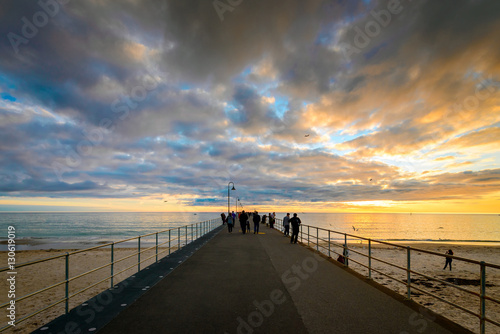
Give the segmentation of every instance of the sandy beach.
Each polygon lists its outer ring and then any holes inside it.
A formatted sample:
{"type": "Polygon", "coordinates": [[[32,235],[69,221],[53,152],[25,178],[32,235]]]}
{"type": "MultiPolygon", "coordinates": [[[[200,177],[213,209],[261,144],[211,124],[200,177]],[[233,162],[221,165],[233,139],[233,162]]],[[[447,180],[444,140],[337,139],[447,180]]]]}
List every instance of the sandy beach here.
{"type": "MultiPolygon", "coordinates": [[[[473,292],[480,293],[479,281],[480,277],[480,266],[455,259],[452,262],[452,270],[444,270],[445,258],[422,252],[411,250],[411,266],[413,270],[433,278],[442,280],[473,292]]],[[[425,250],[443,254],[449,249],[453,250],[455,256],[500,265],[500,246],[479,246],[464,244],[428,243],[414,243],[408,245],[412,248],[425,250]]],[[[468,309],[476,313],[480,311],[480,298],[475,295],[456,289],[445,284],[413,273],[410,278],[415,286],[468,309]]],[[[479,318],[469,314],[448,304],[414,289],[410,292],[413,300],[459,324],[474,332],[479,333],[479,318]]],[[[372,247],[372,257],[403,267],[407,265],[407,253],[405,249],[375,243],[372,247]]],[[[486,295],[500,300],[500,269],[486,268],[486,295]]],[[[372,271],[372,279],[377,282],[405,296],[407,295],[407,286],[380,273],[372,271]]],[[[401,281],[407,282],[407,275],[405,271],[372,259],[372,268],[376,269],[401,281]]],[[[367,265],[369,260],[356,252],[368,255],[368,245],[364,244],[351,244],[349,255],[351,259],[367,265]]],[[[486,316],[500,323],[500,304],[486,300],[486,316]]],[[[350,260],[349,267],[368,277],[368,270],[350,260]]],[[[486,324],[486,333],[500,333],[500,327],[486,324]]],[[[342,252],[341,248],[334,247],[337,252],[342,252]]]]}
{"type": "MultiPolygon", "coordinates": [[[[426,274],[431,277],[444,280],[475,292],[479,292],[478,282],[479,278],[479,266],[465,263],[457,260],[453,260],[453,270],[443,270],[444,258],[414,251],[411,258],[412,269],[426,274]]],[[[16,285],[16,295],[23,296],[64,280],[64,257],[54,260],[18,269],[16,285]]],[[[456,256],[498,264],[500,257],[500,247],[439,244],[423,244],[411,244],[412,247],[444,254],[447,249],[452,248],[456,256]]],[[[413,275],[413,283],[417,286],[476,312],[479,312],[479,297],[458,290],[440,283],[434,282],[426,278],[413,275]]],[[[434,298],[422,294],[416,290],[411,293],[414,300],[475,332],[479,332],[479,320],[434,298]]],[[[97,249],[70,256],[70,278],[110,262],[110,249],[97,249]]],[[[17,303],[17,319],[58,300],[64,297],[64,284],[28,300],[17,303]]],[[[25,333],[36,329],[64,312],[64,303],[41,313],[11,329],[5,331],[12,333],[25,333]]],[[[406,250],[383,245],[372,246],[372,256],[402,266],[406,264],[406,250]]],[[[135,273],[138,268],[133,264],[137,262],[136,249],[119,249],[115,250],[115,261],[133,254],[132,257],[115,266],[115,273],[129,266],[134,265],[131,269],[118,275],[114,281],[116,283],[135,273]]],[[[70,295],[110,275],[110,268],[106,267],[100,270],[70,282],[70,295]]],[[[16,252],[17,263],[63,254],[69,250],[34,250],[16,252]]],[[[486,289],[487,295],[499,299],[500,295],[500,270],[487,268],[486,276],[488,285],[486,289]]],[[[110,286],[110,280],[106,281],[71,299],[70,308],[77,306],[110,286]]],[[[375,281],[405,295],[407,287],[376,272],[372,272],[372,277],[375,281]]],[[[372,260],[372,267],[406,282],[406,273],[396,268],[372,260]]],[[[368,253],[367,245],[356,244],[351,246],[350,258],[367,264],[367,259],[354,252],[368,253]]],[[[499,322],[500,305],[487,301],[487,315],[499,322]]],[[[359,272],[367,275],[367,270],[351,261],[349,266],[359,272]]],[[[488,324],[486,333],[500,333],[500,328],[488,324]]],[[[143,259],[154,254],[154,249],[140,255],[143,259]]],[[[2,263],[6,263],[7,254],[3,251],[0,255],[2,263]]],[[[0,294],[0,303],[7,302],[7,294],[0,294]]],[[[6,292],[6,280],[1,281],[0,289],[6,292]]],[[[154,261],[154,258],[142,264],[143,269],[154,261]]]]}
{"type": "MultiPolygon", "coordinates": [[[[17,268],[16,283],[16,297],[21,297],[65,280],[65,257],[55,259],[25,267],[17,268]]],[[[110,247],[103,249],[97,249],[76,254],[70,256],[69,265],[69,276],[74,277],[96,268],[110,263],[111,255],[110,247]]],[[[16,303],[16,318],[19,319],[64,298],[65,288],[64,284],[41,293],[34,297],[16,303]]],[[[28,333],[59,316],[64,313],[64,302],[28,319],[5,331],[7,333],[28,333]]],[[[114,252],[115,261],[131,256],[115,264],[114,269],[115,274],[131,266],[131,268],[115,276],[113,284],[116,284],[137,272],[137,248],[116,248],[114,252]]],[[[110,265],[101,269],[71,281],[69,285],[69,294],[73,294],[93,284],[110,276],[110,265]]],[[[74,250],[52,249],[48,250],[16,251],[16,263],[19,264],[34,260],[47,258],[63,254],[74,250]]],[[[69,308],[73,308],[92,297],[110,287],[111,281],[108,279],[70,299],[69,308]]],[[[155,255],[155,248],[141,253],[141,259],[155,255]]],[[[3,278],[0,283],[0,291],[8,291],[7,281],[3,278]]],[[[142,263],[140,268],[145,268],[156,261],[155,257],[142,263]]],[[[7,252],[0,252],[0,263],[7,263],[7,252]]],[[[0,298],[0,304],[9,301],[6,293],[1,293],[0,298]]],[[[168,248],[160,248],[159,252],[165,251],[164,255],[168,254],[168,248]]],[[[3,320],[1,326],[7,325],[7,320],[3,320]]],[[[170,250],[175,252],[175,247],[170,250]]],[[[3,273],[4,278],[7,273],[3,273]]]]}

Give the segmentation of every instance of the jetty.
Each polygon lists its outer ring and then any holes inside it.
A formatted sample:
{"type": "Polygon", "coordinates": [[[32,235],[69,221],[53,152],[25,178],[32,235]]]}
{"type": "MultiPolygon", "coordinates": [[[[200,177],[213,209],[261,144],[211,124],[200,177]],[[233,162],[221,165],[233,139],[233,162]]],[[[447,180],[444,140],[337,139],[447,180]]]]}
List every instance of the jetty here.
{"type": "Polygon", "coordinates": [[[458,325],[352,271],[343,265],[301,244],[293,244],[279,231],[262,226],[260,234],[238,232],[238,227],[231,233],[221,226],[108,290],[39,329],[34,333],[222,333],[472,333],[458,325]]]}

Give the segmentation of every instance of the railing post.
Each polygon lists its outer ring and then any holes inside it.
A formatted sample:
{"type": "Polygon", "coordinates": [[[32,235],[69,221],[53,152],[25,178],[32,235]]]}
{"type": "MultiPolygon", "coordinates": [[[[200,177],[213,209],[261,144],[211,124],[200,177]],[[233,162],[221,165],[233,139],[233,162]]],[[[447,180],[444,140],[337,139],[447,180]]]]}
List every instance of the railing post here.
{"type": "Polygon", "coordinates": [[[486,269],[485,262],[481,260],[480,267],[480,284],[481,282],[480,291],[480,333],[483,334],[485,333],[485,316],[486,311],[485,300],[486,291],[485,287],[486,279],[486,269]]]}
{"type": "Polygon", "coordinates": [[[185,242],[187,246],[188,242],[188,233],[187,224],[185,227],[185,236],[186,242],[185,242]]]}
{"type": "Polygon", "coordinates": [[[411,266],[411,250],[410,246],[407,246],[407,299],[410,300],[411,298],[411,272],[410,274],[411,266]]]}
{"type": "Polygon", "coordinates": [[[140,243],[141,238],[139,235],[138,240],[138,273],[140,270],[140,248],[141,244],[140,243]]]}
{"type": "Polygon", "coordinates": [[[68,314],[69,312],[69,254],[70,253],[66,252],[65,259],[65,276],[66,280],[65,285],[65,313],[68,314]]]}
{"type": "Polygon", "coordinates": [[[349,248],[347,248],[347,233],[344,233],[344,256],[345,264],[348,268],[349,266],[349,248]]]}
{"type": "Polygon", "coordinates": [[[316,242],[317,246],[317,251],[319,251],[319,230],[320,229],[316,228],[317,232],[317,236],[316,234],[317,240],[317,244],[316,242]]]}
{"type": "Polygon", "coordinates": [[[111,266],[110,264],[111,270],[111,288],[113,288],[114,284],[114,241],[111,245],[111,266]]]}
{"type": "Polygon", "coordinates": [[[193,228],[193,224],[191,224],[191,241],[192,243],[194,239],[192,238],[194,238],[193,233],[194,232],[193,228]]]}
{"type": "Polygon", "coordinates": [[[301,243],[303,243],[303,225],[300,225],[300,235],[301,243]]]}
{"type": "Polygon", "coordinates": [[[181,248],[180,232],[180,227],[178,227],[178,236],[177,243],[178,241],[178,246],[177,250],[180,250],[181,248]]]}
{"type": "Polygon", "coordinates": [[[169,242],[168,240],[169,244],[168,242],[169,248],[168,253],[170,256],[171,252],[171,229],[169,229],[169,242]]]}
{"type": "Polygon", "coordinates": [[[156,248],[155,246],[156,252],[156,262],[158,262],[158,232],[156,232],[156,248]]]}
{"type": "Polygon", "coordinates": [[[371,239],[368,239],[368,278],[371,279],[371,262],[372,258],[371,245],[371,239]]]}
{"type": "Polygon", "coordinates": [[[307,231],[308,247],[310,243],[310,228],[311,227],[307,226],[308,230],[307,228],[308,233],[307,231]]]}
{"type": "Polygon", "coordinates": [[[331,233],[329,229],[328,232],[328,257],[331,257],[331,233]]]}

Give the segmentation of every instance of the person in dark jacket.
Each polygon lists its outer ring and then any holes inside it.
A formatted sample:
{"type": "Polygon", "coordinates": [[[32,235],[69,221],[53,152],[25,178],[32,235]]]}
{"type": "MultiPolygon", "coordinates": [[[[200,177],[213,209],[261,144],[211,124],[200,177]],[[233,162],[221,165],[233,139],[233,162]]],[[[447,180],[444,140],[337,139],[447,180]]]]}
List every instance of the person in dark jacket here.
{"type": "Polygon", "coordinates": [[[293,216],[294,217],[290,219],[289,222],[292,227],[292,234],[290,243],[297,243],[298,235],[299,234],[301,221],[300,218],[298,218],[296,213],[294,213],[293,216]]]}
{"type": "MultiPolygon", "coordinates": [[[[452,269],[452,258],[448,256],[446,258],[445,265],[443,269],[444,270],[446,269],[449,264],[450,272],[452,269]]],[[[450,249],[444,254],[453,256],[453,251],[450,249]]]]}
{"type": "Polygon", "coordinates": [[[248,216],[244,210],[243,210],[239,217],[240,225],[243,234],[247,233],[246,232],[246,223],[248,219],[248,216]]]}
{"type": "Polygon", "coordinates": [[[254,234],[258,234],[259,232],[259,227],[261,218],[257,211],[255,211],[254,215],[253,213],[254,230],[254,234]]]}

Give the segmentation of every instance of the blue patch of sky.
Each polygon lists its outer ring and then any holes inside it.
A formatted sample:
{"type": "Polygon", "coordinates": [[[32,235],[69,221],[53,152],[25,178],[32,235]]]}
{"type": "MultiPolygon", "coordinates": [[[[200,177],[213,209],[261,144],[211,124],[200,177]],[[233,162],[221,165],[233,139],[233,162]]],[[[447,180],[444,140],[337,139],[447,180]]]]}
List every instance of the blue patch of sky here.
{"type": "Polygon", "coordinates": [[[131,158],[133,157],[129,154],[117,154],[112,158],[119,160],[125,161],[133,159],[131,158]]]}
{"type": "Polygon", "coordinates": [[[192,89],[192,86],[190,84],[186,83],[180,83],[179,85],[179,89],[182,90],[188,90],[192,89]]]}
{"type": "Polygon", "coordinates": [[[275,101],[272,105],[271,103],[271,108],[275,115],[280,118],[283,119],[284,115],[288,109],[289,101],[288,97],[284,96],[274,96],[275,100],[275,101]]]}
{"type": "Polygon", "coordinates": [[[387,42],[383,42],[383,43],[379,45],[374,47],[364,54],[365,59],[368,60],[375,56],[378,52],[388,44],[387,42]]]}
{"type": "Polygon", "coordinates": [[[454,138],[458,138],[466,136],[473,133],[479,132],[486,129],[491,128],[496,128],[500,126],[500,122],[495,123],[497,124],[489,125],[481,127],[468,131],[461,133],[455,136],[454,138]]]}
{"type": "Polygon", "coordinates": [[[327,46],[331,44],[334,37],[332,31],[324,29],[323,30],[319,32],[314,43],[314,44],[319,45],[323,45],[327,46]]]}
{"type": "Polygon", "coordinates": [[[244,123],[248,120],[246,115],[245,113],[240,111],[240,109],[235,106],[233,102],[229,102],[224,108],[225,113],[226,117],[232,121],[233,123],[238,124],[244,123]]]}
{"type": "Polygon", "coordinates": [[[252,73],[253,65],[249,65],[251,66],[248,66],[233,79],[233,82],[243,84],[243,83],[247,84],[247,76],[252,73]]]}
{"type": "Polygon", "coordinates": [[[6,87],[10,89],[15,89],[16,87],[15,85],[9,77],[1,73],[0,74],[0,85],[4,85],[6,87]]]}
{"type": "Polygon", "coordinates": [[[330,141],[333,143],[341,143],[353,140],[362,136],[367,135],[373,133],[373,130],[369,129],[365,130],[354,133],[343,133],[342,134],[343,130],[339,130],[334,133],[334,134],[330,135],[330,141]]]}
{"type": "Polygon", "coordinates": [[[214,203],[220,201],[219,199],[215,198],[198,198],[196,199],[195,199],[194,203],[214,203]]]}
{"type": "Polygon", "coordinates": [[[0,95],[2,99],[13,102],[15,102],[17,99],[11,95],[5,92],[2,92],[0,95]]]}

